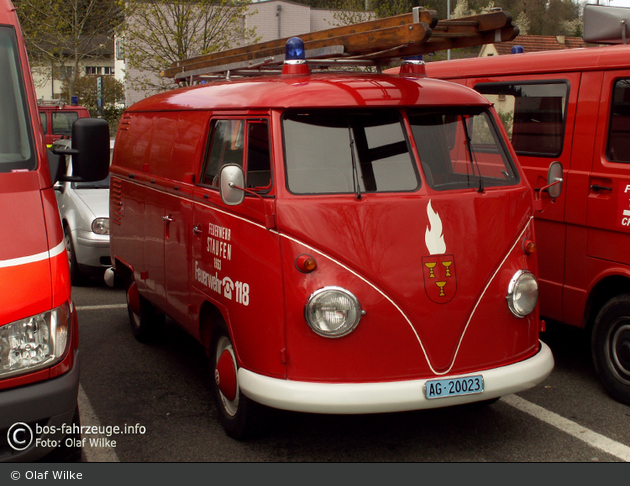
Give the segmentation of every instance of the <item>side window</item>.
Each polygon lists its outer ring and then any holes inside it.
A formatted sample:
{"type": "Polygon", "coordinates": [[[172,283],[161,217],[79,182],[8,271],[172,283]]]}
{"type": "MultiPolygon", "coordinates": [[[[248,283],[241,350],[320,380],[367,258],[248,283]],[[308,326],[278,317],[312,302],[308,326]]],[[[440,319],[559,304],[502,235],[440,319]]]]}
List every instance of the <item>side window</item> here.
{"type": "Polygon", "coordinates": [[[617,162],[630,163],[630,79],[621,79],[616,81],[613,90],[613,96],[609,129],[607,149],[606,153],[609,161],[617,162]]]}
{"type": "Polygon", "coordinates": [[[248,188],[257,189],[265,189],[270,187],[271,183],[271,167],[270,148],[268,124],[266,120],[256,120],[248,122],[248,136],[247,143],[248,147],[247,156],[246,184],[248,188]]]}
{"type": "Polygon", "coordinates": [[[518,154],[551,157],[556,157],[561,154],[564,140],[564,131],[569,85],[563,81],[544,83],[489,83],[476,85],[475,89],[484,95],[494,106],[510,138],[515,150],[518,154]]]}
{"type": "Polygon", "coordinates": [[[244,168],[246,179],[246,187],[253,189],[263,190],[271,185],[271,164],[268,121],[262,120],[227,119],[229,120],[214,120],[211,125],[210,139],[200,183],[218,188],[218,176],[221,166],[228,164],[237,164],[244,168]]]}
{"type": "Polygon", "coordinates": [[[218,176],[220,168],[224,165],[234,163],[243,166],[243,145],[244,137],[243,133],[244,125],[244,120],[214,120],[211,126],[211,131],[210,146],[206,156],[204,172],[201,181],[202,184],[218,187],[218,176]]]}
{"type": "Polygon", "coordinates": [[[40,112],[39,114],[42,127],[45,134],[49,133],[48,132],[47,123],[47,117],[46,113],[42,113],[40,112]]]}

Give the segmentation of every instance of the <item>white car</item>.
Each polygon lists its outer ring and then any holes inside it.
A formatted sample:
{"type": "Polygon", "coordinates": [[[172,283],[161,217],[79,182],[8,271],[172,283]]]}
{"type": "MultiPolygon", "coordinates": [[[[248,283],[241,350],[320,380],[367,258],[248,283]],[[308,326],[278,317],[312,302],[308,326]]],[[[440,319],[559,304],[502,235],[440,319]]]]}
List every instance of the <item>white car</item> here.
{"type": "MultiPolygon", "coordinates": [[[[91,277],[97,277],[101,279],[106,269],[111,267],[109,225],[109,175],[105,180],[94,182],[70,182],[56,183],[55,188],[57,202],[61,217],[70,267],[72,285],[81,285],[87,283],[91,277]]],[[[70,146],[70,140],[61,140],[54,143],[53,147],[60,145],[70,146]]],[[[71,164],[68,164],[68,175],[71,175],[71,164]]],[[[113,151],[113,140],[109,148],[113,151]]]]}

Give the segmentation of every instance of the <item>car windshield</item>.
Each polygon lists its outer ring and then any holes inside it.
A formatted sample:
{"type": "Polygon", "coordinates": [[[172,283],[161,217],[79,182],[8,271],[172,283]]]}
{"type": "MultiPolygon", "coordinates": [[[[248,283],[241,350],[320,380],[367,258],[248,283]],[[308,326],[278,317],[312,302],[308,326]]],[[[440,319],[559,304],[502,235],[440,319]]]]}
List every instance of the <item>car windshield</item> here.
{"type": "Polygon", "coordinates": [[[359,197],[361,193],[413,191],[419,187],[419,177],[409,147],[400,113],[393,109],[372,110],[321,110],[290,112],[283,116],[283,131],[288,187],[291,192],[298,194],[356,193],[359,197]]]}
{"type": "Polygon", "coordinates": [[[429,186],[436,190],[467,189],[476,189],[482,192],[486,187],[515,185],[519,182],[518,174],[489,112],[482,108],[450,109],[438,110],[409,110],[408,116],[420,159],[421,166],[429,186]]]}
{"type": "Polygon", "coordinates": [[[15,30],[11,27],[5,26],[0,26],[0,172],[6,172],[26,170],[33,170],[37,167],[33,147],[33,139],[27,107],[21,67],[18,54],[15,30]]]}

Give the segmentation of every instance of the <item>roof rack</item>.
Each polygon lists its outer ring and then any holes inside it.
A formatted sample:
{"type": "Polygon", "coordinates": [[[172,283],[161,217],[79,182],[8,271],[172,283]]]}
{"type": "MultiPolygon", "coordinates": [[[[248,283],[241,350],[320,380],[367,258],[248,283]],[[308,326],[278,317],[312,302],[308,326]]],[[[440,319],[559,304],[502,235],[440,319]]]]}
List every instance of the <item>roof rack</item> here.
{"type": "Polygon", "coordinates": [[[37,100],[38,106],[66,106],[64,105],[68,104],[60,99],[52,99],[48,100],[44,99],[39,99],[37,100]]]}
{"type": "MultiPolygon", "coordinates": [[[[519,31],[509,12],[495,9],[489,13],[448,20],[438,20],[436,11],[415,6],[411,13],[313,32],[298,36],[304,43],[309,65],[316,69],[327,69],[333,66],[375,66],[379,69],[389,66],[394,60],[443,50],[509,41],[515,38],[519,31]]],[[[174,78],[174,82],[187,82],[191,84],[206,78],[257,75],[280,68],[285,59],[285,44],[289,38],[283,38],[205,55],[176,62],[161,73],[162,77],[174,78]]]]}

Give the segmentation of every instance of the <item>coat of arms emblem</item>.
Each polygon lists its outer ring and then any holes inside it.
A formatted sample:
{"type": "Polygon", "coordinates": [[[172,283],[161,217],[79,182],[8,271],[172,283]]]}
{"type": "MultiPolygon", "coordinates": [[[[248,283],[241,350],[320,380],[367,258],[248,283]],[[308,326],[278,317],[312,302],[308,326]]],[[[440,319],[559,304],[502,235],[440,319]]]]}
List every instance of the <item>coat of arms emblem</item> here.
{"type": "Polygon", "coordinates": [[[454,255],[449,254],[437,255],[422,258],[424,280],[425,290],[429,298],[434,302],[441,304],[448,303],[455,295],[457,288],[457,282],[454,255]]]}

